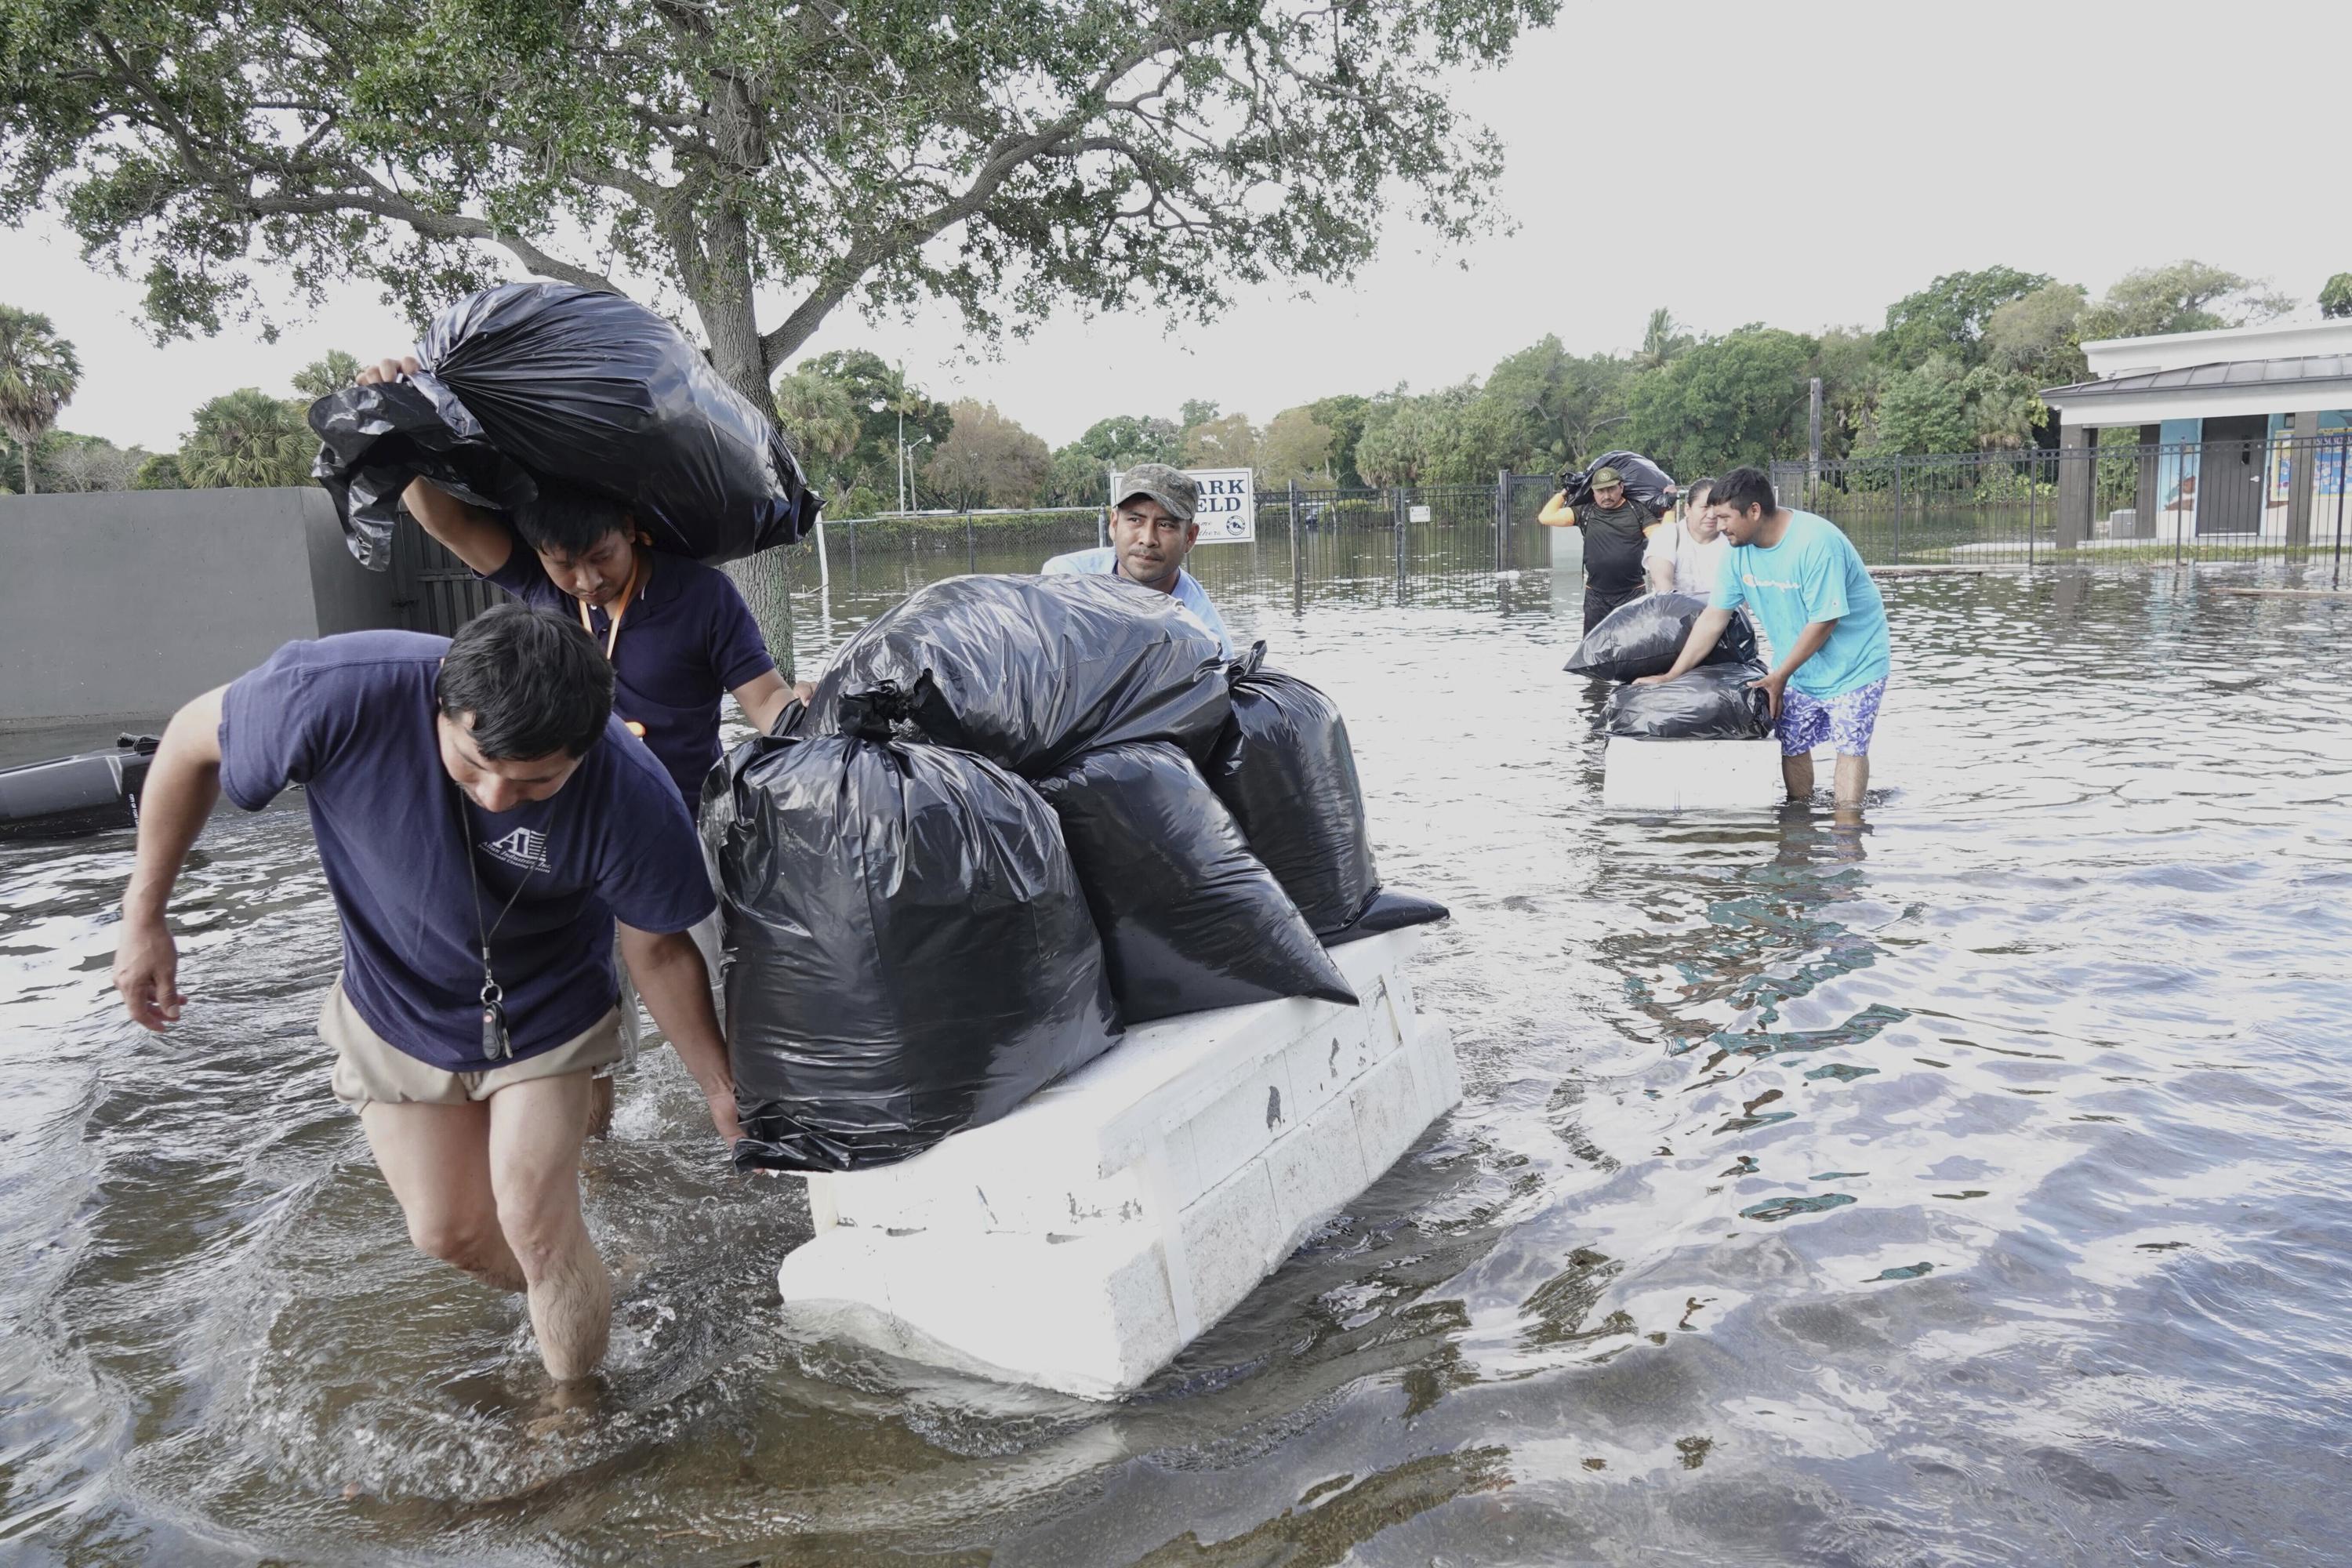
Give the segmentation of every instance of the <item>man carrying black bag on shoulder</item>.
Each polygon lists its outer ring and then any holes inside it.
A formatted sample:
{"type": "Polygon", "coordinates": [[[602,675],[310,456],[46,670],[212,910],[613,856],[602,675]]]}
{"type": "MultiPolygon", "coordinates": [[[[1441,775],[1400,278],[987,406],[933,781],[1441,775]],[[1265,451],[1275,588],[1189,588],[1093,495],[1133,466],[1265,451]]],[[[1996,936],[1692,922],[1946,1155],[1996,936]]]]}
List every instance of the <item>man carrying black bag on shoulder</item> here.
{"type": "Polygon", "coordinates": [[[1648,531],[1657,521],[1657,514],[1628,494],[1622,476],[1615,468],[1602,467],[1591,475],[1591,500],[1572,506],[1567,505],[1565,490],[1554,495],[1538,518],[1547,527],[1577,527],[1582,530],[1586,588],[1583,602],[1583,632],[1590,633],[1609,613],[1643,594],[1646,586],[1643,563],[1648,531]]]}

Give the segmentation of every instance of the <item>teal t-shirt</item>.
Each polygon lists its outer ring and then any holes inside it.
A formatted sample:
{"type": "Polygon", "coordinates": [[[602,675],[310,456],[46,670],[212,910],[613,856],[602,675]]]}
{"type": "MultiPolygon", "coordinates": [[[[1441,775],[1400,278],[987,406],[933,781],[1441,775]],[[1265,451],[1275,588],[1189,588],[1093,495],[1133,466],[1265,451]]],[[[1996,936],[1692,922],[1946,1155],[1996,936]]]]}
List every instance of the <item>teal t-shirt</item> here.
{"type": "Polygon", "coordinates": [[[1795,510],[1779,544],[1769,547],[1733,545],[1717,574],[1710,606],[1725,610],[1747,605],[1760,621],[1774,650],[1792,648],[1807,624],[1832,620],[1836,623],[1826,644],[1791,674],[1789,685],[1810,697],[1825,701],[1888,677],[1891,666],[1889,640],[1882,597],[1852,542],[1828,519],[1795,510]]]}

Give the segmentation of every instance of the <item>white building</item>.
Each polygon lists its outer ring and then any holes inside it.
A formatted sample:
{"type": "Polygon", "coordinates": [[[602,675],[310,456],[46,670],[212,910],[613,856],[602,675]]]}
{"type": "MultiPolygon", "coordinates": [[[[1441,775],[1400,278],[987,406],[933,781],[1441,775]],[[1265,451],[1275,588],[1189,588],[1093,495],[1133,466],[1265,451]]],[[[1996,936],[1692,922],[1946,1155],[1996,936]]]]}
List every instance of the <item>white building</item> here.
{"type": "MultiPolygon", "coordinates": [[[[2129,519],[2116,518],[2131,537],[2184,542],[2268,540],[2288,544],[2333,540],[2346,524],[2346,451],[2352,439],[2352,321],[2263,326],[2093,342],[2083,344],[2092,379],[2041,394],[2060,422],[2064,448],[2096,446],[2095,430],[2132,430],[2141,449],[2137,500],[2129,519]]],[[[2061,543],[2087,540],[2094,497],[2089,461],[2061,463],[2061,543]]]]}

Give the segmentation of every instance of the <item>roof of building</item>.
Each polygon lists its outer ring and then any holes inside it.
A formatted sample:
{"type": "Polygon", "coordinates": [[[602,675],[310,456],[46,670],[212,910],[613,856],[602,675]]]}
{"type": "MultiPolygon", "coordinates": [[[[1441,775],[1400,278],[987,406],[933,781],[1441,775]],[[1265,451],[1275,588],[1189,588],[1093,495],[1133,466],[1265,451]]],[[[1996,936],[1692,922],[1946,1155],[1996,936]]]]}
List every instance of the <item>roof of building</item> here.
{"type": "Polygon", "coordinates": [[[2208,390],[2230,387],[2352,381],[2352,353],[2328,353],[2273,359],[2224,361],[2121,375],[2044,389],[2042,396],[2074,398],[2208,390]]]}

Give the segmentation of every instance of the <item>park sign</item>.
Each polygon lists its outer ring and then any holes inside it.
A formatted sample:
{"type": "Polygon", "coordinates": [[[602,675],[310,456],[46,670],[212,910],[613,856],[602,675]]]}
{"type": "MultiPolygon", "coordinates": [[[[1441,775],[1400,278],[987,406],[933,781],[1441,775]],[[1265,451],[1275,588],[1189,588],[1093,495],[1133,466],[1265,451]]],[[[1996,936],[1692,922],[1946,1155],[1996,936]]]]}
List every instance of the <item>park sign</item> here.
{"type": "MultiPolygon", "coordinates": [[[[1182,470],[1198,485],[1199,500],[1195,521],[1201,525],[1197,543],[1255,542],[1255,521],[1254,475],[1249,468],[1182,470]]],[[[1111,493],[1118,495],[1126,475],[1114,473],[1111,493]]]]}

